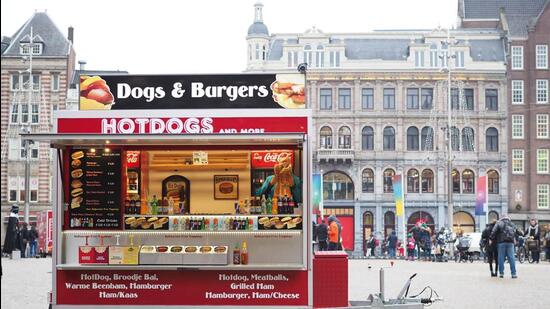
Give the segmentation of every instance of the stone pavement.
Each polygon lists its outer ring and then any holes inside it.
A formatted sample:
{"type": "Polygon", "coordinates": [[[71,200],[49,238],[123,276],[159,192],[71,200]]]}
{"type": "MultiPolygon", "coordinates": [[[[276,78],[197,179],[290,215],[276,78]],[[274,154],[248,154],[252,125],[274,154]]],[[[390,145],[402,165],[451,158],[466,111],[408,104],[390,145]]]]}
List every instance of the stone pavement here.
{"type": "MultiPolygon", "coordinates": [[[[539,264],[518,264],[519,279],[511,280],[507,264],[505,279],[489,277],[488,265],[480,262],[468,263],[454,263],[410,262],[398,260],[392,269],[386,269],[386,297],[395,297],[409,276],[418,272],[410,290],[411,295],[417,294],[428,284],[445,300],[430,308],[451,309],[465,308],[496,309],[512,309],[527,308],[532,309],[547,308],[550,303],[550,293],[547,289],[550,285],[550,263],[546,262],[539,264]]],[[[1,285],[1,309],[47,309],[47,293],[51,288],[51,258],[11,260],[2,258],[3,275],[1,285]]],[[[389,260],[349,260],[349,300],[365,300],[369,293],[377,293],[379,289],[378,269],[382,266],[389,266],[389,260]]]]}

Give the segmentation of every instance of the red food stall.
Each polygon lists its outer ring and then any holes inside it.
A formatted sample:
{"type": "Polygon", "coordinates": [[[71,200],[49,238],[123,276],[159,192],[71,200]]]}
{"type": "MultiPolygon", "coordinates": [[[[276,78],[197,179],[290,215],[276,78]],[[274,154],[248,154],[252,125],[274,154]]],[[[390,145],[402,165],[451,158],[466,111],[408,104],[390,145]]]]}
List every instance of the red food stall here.
{"type": "Polygon", "coordinates": [[[238,75],[169,75],[165,76],[129,75],[81,76],[79,111],[54,111],[54,134],[23,134],[24,139],[49,143],[56,151],[53,253],[53,272],[52,304],[54,308],[109,308],[121,306],[148,308],[168,306],[272,306],[311,307],[313,303],[310,200],[311,150],[308,137],[311,129],[311,111],[304,107],[304,76],[300,74],[242,74],[238,75]],[[272,168],[273,176],[260,197],[252,187],[258,154],[282,154],[261,166],[272,168]]]}

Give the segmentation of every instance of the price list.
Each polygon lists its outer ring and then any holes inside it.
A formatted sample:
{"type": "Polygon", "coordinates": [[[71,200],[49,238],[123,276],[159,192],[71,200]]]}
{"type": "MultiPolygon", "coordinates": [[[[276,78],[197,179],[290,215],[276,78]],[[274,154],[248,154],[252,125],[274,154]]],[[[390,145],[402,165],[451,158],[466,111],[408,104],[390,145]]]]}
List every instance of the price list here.
{"type": "Polygon", "coordinates": [[[70,185],[70,228],[117,229],[121,228],[121,206],[120,202],[121,184],[121,152],[109,149],[76,149],[71,152],[70,185]]]}

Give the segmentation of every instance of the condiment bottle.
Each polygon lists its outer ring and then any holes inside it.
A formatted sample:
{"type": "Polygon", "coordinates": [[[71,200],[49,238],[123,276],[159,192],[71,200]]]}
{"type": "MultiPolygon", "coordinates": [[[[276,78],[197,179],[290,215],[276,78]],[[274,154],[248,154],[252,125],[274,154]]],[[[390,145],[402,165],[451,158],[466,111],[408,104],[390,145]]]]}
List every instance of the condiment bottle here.
{"type": "Polygon", "coordinates": [[[242,265],[247,265],[248,263],[248,256],[247,245],[246,241],[243,241],[242,247],[240,255],[240,261],[242,265]]]}
{"type": "Polygon", "coordinates": [[[262,194],[261,203],[261,209],[260,214],[267,214],[267,205],[265,197],[265,193],[263,196],[262,194]]]}
{"type": "Polygon", "coordinates": [[[238,244],[236,244],[233,251],[233,264],[236,265],[237,265],[241,264],[241,253],[238,244]]]}
{"type": "Polygon", "coordinates": [[[278,199],[275,195],[272,200],[272,214],[278,214],[278,199]]]}

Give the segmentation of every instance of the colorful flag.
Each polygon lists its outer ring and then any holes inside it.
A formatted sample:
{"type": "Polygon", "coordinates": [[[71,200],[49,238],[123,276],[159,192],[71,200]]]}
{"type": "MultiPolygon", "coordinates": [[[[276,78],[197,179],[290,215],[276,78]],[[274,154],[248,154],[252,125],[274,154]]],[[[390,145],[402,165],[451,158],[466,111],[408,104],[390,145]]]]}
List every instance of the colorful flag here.
{"type": "Polygon", "coordinates": [[[404,193],[402,183],[402,176],[400,175],[395,175],[392,177],[393,193],[393,194],[396,206],[396,215],[399,216],[403,216],[404,212],[404,193]]]}
{"type": "Polygon", "coordinates": [[[477,216],[481,216],[486,214],[485,207],[488,202],[487,199],[487,176],[485,175],[479,177],[477,182],[476,191],[476,200],[475,215],[477,216]]]}
{"type": "Polygon", "coordinates": [[[312,205],[313,213],[319,213],[322,217],[323,215],[323,179],[321,174],[315,173],[312,176],[312,205]]]}

